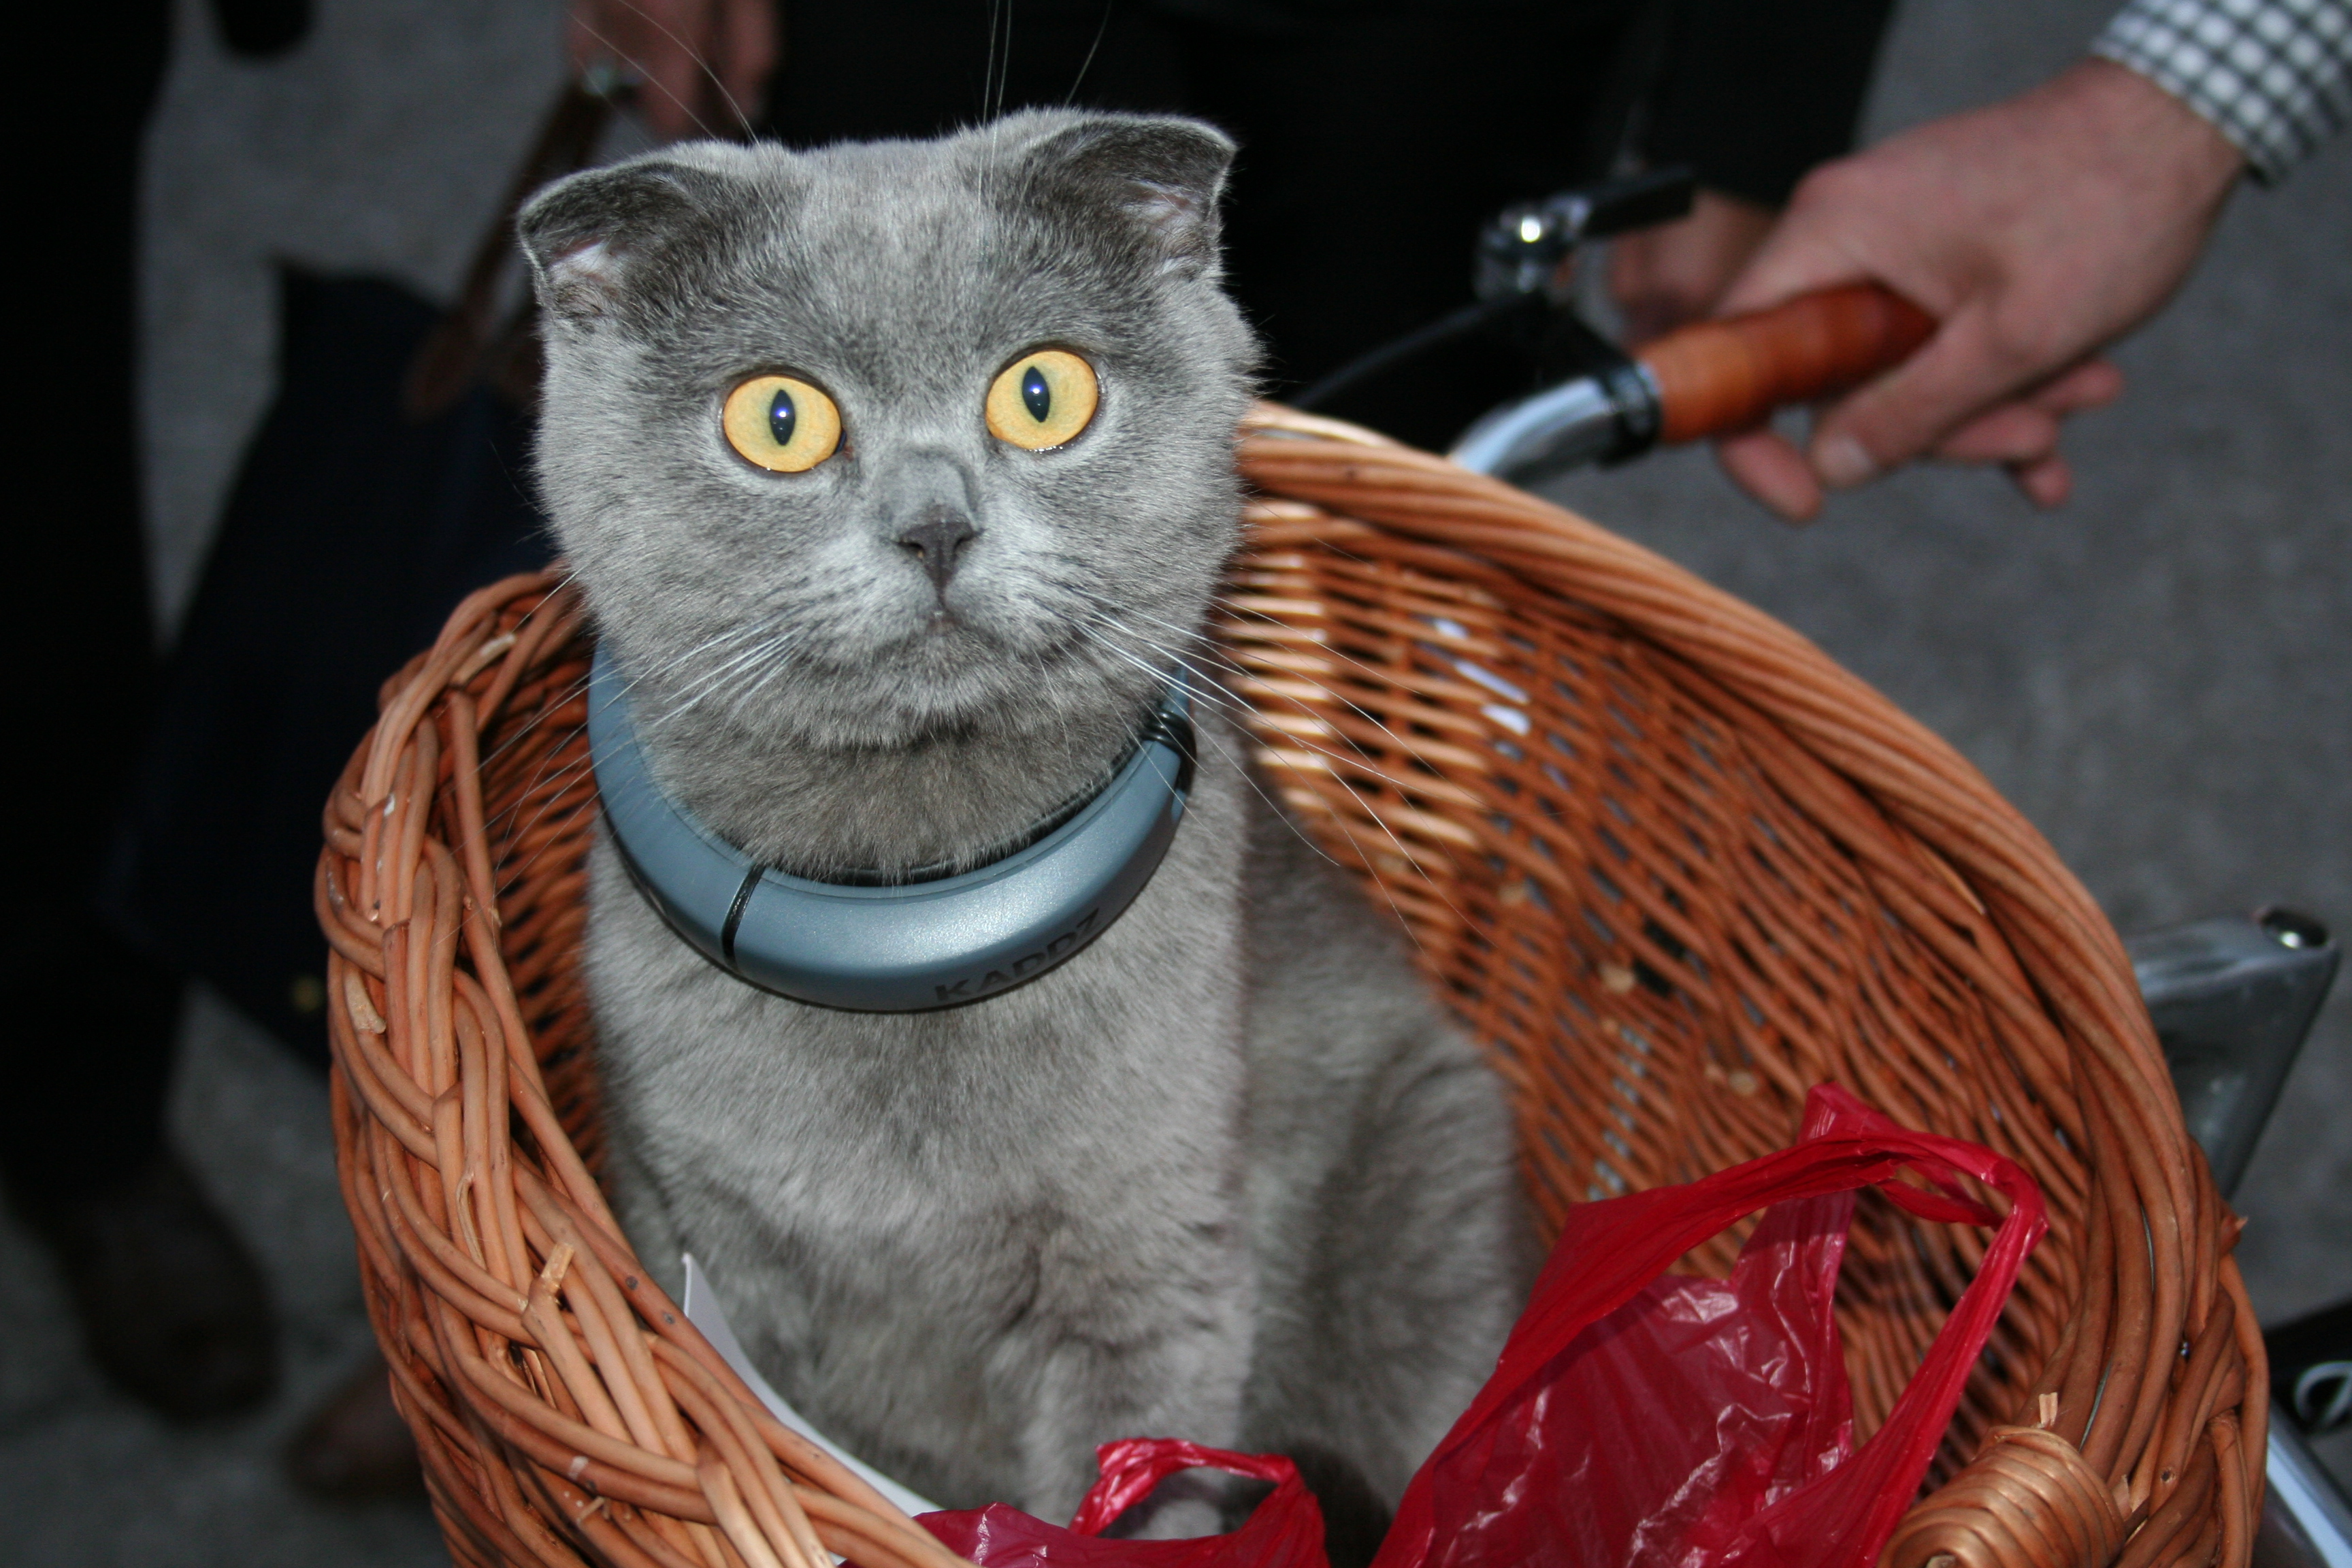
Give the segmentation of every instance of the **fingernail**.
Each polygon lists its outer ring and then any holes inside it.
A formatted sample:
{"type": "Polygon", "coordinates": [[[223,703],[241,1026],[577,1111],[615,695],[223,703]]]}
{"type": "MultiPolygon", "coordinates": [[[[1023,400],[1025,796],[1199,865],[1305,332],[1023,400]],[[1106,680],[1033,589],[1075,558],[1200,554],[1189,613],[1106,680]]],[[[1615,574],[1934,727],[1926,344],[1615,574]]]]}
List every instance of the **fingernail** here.
{"type": "Polygon", "coordinates": [[[1851,435],[1839,433],[1827,436],[1815,444],[1814,465],[1825,482],[1833,488],[1849,489],[1866,483],[1877,474],[1877,466],[1863,445],[1851,435]]]}

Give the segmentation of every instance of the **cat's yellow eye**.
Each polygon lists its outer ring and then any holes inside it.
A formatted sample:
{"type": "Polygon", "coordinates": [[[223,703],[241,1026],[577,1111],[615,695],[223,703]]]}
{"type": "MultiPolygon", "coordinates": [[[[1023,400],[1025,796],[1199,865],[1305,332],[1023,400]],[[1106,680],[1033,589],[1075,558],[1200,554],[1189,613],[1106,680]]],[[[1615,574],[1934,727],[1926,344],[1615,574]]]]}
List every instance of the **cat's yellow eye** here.
{"type": "Polygon", "coordinates": [[[1086,428],[1098,406],[1098,385],[1094,371],[1083,358],[1065,351],[1047,349],[1026,353],[998,375],[989,390],[985,406],[988,428],[998,437],[1021,447],[1036,450],[1064,446],[1086,428]]]}
{"type": "Polygon", "coordinates": [[[730,445],[745,459],[770,471],[793,473],[808,470],[835,454],[840,445],[841,421],[838,407],[824,392],[798,378],[772,374],[756,377],[737,386],[725,402],[721,424],[730,445]]]}

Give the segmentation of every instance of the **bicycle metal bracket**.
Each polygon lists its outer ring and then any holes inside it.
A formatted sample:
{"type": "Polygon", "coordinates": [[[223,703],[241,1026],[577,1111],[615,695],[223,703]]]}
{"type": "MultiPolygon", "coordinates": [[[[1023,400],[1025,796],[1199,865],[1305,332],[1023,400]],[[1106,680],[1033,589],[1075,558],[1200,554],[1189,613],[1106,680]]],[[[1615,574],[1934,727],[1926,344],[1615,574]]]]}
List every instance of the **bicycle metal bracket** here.
{"type": "MultiPolygon", "coordinates": [[[[2125,942],[2179,1096],[2188,1129],[2205,1151],[2218,1187],[2227,1196],[2239,1182],[2338,967],[2341,951],[2321,921],[2292,910],[2271,907],[2248,917],[2222,917],[2131,937],[2125,942]]],[[[2265,1507],[2252,1553],[2252,1568],[2352,1568],[2352,1507],[2311,1451],[2290,1413],[2274,1400],[2270,1426],[2265,1507]]]]}

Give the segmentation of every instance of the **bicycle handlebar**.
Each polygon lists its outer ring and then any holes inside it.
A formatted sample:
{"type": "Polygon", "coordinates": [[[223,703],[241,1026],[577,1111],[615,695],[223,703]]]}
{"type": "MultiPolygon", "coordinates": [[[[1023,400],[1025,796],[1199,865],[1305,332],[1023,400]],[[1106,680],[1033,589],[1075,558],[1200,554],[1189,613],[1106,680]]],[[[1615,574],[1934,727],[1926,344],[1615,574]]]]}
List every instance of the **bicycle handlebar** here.
{"type": "Polygon", "coordinates": [[[1749,314],[1687,325],[1647,345],[1631,359],[1603,343],[1604,361],[1589,373],[1491,412],[1465,431],[1451,455],[1466,468],[1523,480],[1581,462],[1621,462],[1660,442],[1677,445],[1759,426],[1779,407],[1831,396],[1899,363],[1933,334],[1937,322],[1911,302],[1874,283],[1832,289],[1749,314]]]}
{"type": "Polygon", "coordinates": [[[1687,325],[1645,346],[1635,356],[1657,389],[1660,441],[1675,445],[1734,432],[1759,424],[1780,407],[1832,396],[1903,362],[1933,334],[1937,321],[1911,302],[1876,284],[1864,283],[1819,291],[1755,313],[1687,325]]]}

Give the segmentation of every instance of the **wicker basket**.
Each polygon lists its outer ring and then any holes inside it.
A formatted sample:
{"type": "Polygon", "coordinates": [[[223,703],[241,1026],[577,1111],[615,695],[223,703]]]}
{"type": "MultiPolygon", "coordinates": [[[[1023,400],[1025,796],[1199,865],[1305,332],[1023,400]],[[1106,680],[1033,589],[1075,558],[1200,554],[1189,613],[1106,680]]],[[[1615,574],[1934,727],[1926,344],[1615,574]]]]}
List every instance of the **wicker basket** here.
{"type": "MultiPolygon", "coordinates": [[[[1489,1050],[1517,1093],[1528,1182],[1540,1210],[1698,1174],[1786,1144],[1808,1085],[1834,1078],[1906,1124],[1979,1141],[2026,1164],[2048,1193],[2053,1229],[2028,1263],[1919,1500],[1885,1558],[1902,1568],[2246,1563],[2262,1481],[2262,1345],[2229,1249],[2237,1229],[2189,1139],[2120,944],[2044,842],[1952,751],[1790,630],[1654,557],[1530,496],[1347,426],[1264,409],[1240,446],[1256,495],[1223,629],[1234,691],[1254,709],[1266,775],[1411,927],[1431,982],[1489,1050]]],[[[583,736],[587,642],[576,599],[552,576],[489,587],[457,610],[436,647],[385,687],[381,719],[330,802],[316,896],[330,942],[338,1146],[372,1311],[453,1553],[462,1563],[823,1568],[829,1549],[873,1568],[952,1568],[957,1561],[841,1467],[772,1420],[634,1260],[599,1194],[592,1027],[575,966],[595,799],[583,736]]],[[[1882,1420],[1981,1254],[1979,1232],[1922,1223],[1871,1200],[1859,1215],[1838,1300],[1861,1431],[1882,1420]]],[[[1728,1238],[1690,1266],[1727,1264],[1728,1238]]]]}

